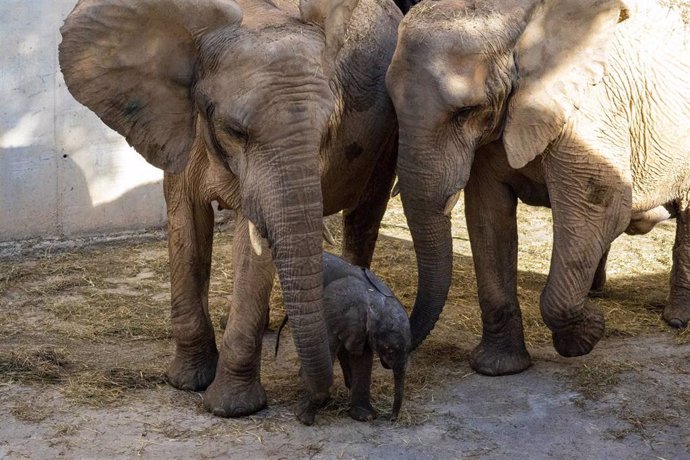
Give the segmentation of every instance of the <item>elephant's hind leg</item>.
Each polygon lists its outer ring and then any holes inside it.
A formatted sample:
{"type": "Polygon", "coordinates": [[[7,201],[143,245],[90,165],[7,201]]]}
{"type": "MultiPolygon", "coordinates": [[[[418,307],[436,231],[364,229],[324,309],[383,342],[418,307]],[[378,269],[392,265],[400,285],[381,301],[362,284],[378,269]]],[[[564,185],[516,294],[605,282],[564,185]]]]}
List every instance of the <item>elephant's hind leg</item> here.
{"type": "Polygon", "coordinates": [[[483,324],[481,342],[471,353],[470,364],[473,369],[484,375],[503,375],[521,372],[531,365],[531,359],[525,347],[522,320],[517,295],[517,227],[516,214],[517,198],[509,186],[493,178],[493,169],[487,159],[478,156],[465,191],[465,210],[478,286],[478,292],[483,324]]]}
{"type": "Polygon", "coordinates": [[[205,389],[212,381],[215,375],[218,356],[213,328],[208,311],[208,296],[213,230],[213,213],[210,203],[200,202],[197,196],[189,192],[188,184],[183,176],[176,176],[165,174],[164,188],[168,214],[168,236],[171,282],[171,312],[172,334],[176,344],[175,355],[167,371],[168,381],[176,388],[196,391],[205,389]]]}
{"type": "Polygon", "coordinates": [[[664,320],[671,326],[675,328],[686,328],[690,319],[690,208],[688,200],[684,200],[683,206],[676,219],[676,235],[673,250],[672,268],[670,282],[670,293],[668,303],[664,310],[663,315],[664,320]]]}
{"type": "Polygon", "coordinates": [[[204,395],[204,404],[209,411],[216,415],[224,417],[237,417],[254,413],[266,406],[267,399],[260,381],[261,344],[268,313],[268,305],[275,271],[270,252],[265,249],[260,257],[252,250],[248,232],[248,220],[238,212],[233,244],[233,295],[223,340],[215,379],[204,395]]]}

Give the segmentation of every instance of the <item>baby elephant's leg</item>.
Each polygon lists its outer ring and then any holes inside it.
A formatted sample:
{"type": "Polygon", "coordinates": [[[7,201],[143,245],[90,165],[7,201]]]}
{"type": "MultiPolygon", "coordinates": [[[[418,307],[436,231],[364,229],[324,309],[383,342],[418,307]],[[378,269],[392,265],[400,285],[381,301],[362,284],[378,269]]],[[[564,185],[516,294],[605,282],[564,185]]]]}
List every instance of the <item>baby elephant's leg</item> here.
{"type": "Polygon", "coordinates": [[[350,390],[352,386],[352,372],[350,366],[349,358],[349,354],[345,348],[341,347],[338,351],[337,355],[343,374],[344,381],[345,385],[350,390]]]}
{"type": "Polygon", "coordinates": [[[351,374],[351,385],[350,389],[351,403],[351,407],[349,413],[353,419],[363,421],[369,421],[375,419],[377,414],[370,402],[370,391],[373,356],[372,350],[367,345],[361,355],[349,355],[349,359],[351,374]]]}

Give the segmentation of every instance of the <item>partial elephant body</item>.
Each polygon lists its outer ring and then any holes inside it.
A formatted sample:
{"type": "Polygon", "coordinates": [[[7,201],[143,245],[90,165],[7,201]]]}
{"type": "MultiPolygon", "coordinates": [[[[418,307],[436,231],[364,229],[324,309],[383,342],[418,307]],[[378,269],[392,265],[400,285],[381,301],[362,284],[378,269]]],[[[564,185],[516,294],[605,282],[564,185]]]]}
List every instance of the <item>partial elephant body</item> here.
{"type": "Polygon", "coordinates": [[[492,375],[518,372],[529,366],[517,296],[517,231],[515,214],[517,200],[553,208],[554,246],[549,276],[540,300],[543,319],[553,332],[554,347],[565,357],[588,353],[604,333],[603,315],[587,300],[588,291],[601,291],[605,278],[605,262],[611,242],[623,232],[644,233],[660,220],[677,215],[677,232],[669,302],[663,317],[678,328],[690,320],[690,213],[690,135],[690,64],[685,27],[677,16],[648,1],[563,0],[492,2],[444,0],[413,10],[400,26],[400,39],[386,79],[400,122],[399,184],[418,259],[419,291],[411,319],[414,343],[420,343],[433,326],[446,299],[451,275],[452,247],[448,217],[460,189],[465,188],[466,214],[477,276],[483,323],[482,341],[472,354],[471,364],[477,371],[492,375]]]}
{"type": "Polygon", "coordinates": [[[267,403],[259,378],[261,341],[274,274],[280,278],[308,394],[308,404],[317,405],[327,397],[333,371],[322,313],[322,216],[344,210],[344,256],[358,264],[369,265],[392,182],[397,144],[396,119],[382,79],[394,48],[400,13],[389,0],[352,0],[315,2],[244,0],[144,0],[133,4],[124,0],[81,0],[64,25],[59,57],[67,85],[76,98],[124,136],[147,160],[165,170],[165,196],[168,209],[172,302],[171,321],[177,350],[167,376],[178,389],[206,390],[205,407],[218,416],[238,416],[256,412],[267,403]],[[225,332],[219,354],[207,308],[213,226],[212,200],[238,211],[233,247],[234,291],[225,332]]]}

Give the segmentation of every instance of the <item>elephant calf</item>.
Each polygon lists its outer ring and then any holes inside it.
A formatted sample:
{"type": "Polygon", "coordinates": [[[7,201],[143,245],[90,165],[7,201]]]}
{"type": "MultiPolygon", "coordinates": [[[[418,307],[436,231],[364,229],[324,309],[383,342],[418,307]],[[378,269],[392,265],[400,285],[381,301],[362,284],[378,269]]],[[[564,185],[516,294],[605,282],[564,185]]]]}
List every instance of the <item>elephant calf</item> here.
{"type": "MultiPolygon", "coordinates": [[[[387,285],[366,268],[353,265],[334,255],[324,252],[323,259],[323,310],[328,332],[331,357],[339,360],[346,385],[350,391],[351,406],[349,413],[352,418],[363,421],[373,420],[377,415],[370,403],[370,386],[374,350],[378,354],[383,367],[394,370],[395,393],[391,419],[395,420],[398,416],[402,401],[407,360],[411,347],[411,335],[409,322],[406,312],[387,285]]],[[[303,423],[309,425],[313,423],[318,406],[306,406],[298,416],[303,423]]],[[[287,321],[286,317],[278,332],[276,343],[276,354],[279,346],[280,332],[287,321]]]]}

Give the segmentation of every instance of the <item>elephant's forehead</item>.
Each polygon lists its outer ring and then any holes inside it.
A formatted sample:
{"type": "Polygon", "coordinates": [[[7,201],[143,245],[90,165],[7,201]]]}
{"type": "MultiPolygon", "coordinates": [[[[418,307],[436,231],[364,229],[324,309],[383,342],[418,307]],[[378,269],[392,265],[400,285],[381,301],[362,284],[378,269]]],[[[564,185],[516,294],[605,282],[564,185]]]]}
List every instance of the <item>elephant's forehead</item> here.
{"type": "Polygon", "coordinates": [[[319,59],[323,52],[324,46],[323,36],[316,33],[310,27],[303,25],[279,25],[257,30],[249,30],[241,28],[212,36],[201,44],[201,63],[205,71],[212,72],[218,69],[226,70],[241,67],[252,67],[258,70],[270,68],[282,68],[288,72],[291,66],[300,67],[306,67],[320,63],[319,59]]]}
{"type": "Polygon", "coordinates": [[[463,0],[443,0],[428,3],[423,7],[413,9],[403,20],[400,27],[400,44],[412,50],[416,49],[437,52],[448,52],[453,49],[461,49],[467,53],[488,53],[511,48],[520,32],[526,13],[525,8],[513,7],[505,4],[526,4],[530,2],[515,0],[478,2],[463,0]]]}

